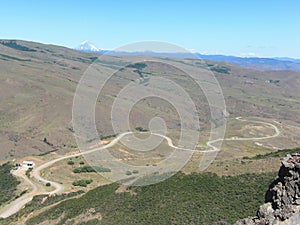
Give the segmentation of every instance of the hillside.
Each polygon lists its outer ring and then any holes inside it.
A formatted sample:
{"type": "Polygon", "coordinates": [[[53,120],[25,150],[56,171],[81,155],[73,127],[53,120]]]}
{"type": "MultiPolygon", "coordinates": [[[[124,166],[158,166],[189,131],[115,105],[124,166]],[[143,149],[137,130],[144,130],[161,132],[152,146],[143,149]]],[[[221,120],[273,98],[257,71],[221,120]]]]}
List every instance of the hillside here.
{"type": "Polygon", "coordinates": [[[21,183],[11,174],[10,175],[11,165],[7,163],[7,164],[0,165],[0,190],[1,188],[0,197],[1,201],[0,202],[0,206],[17,197],[16,186],[21,183]]]}
{"type": "MultiPolygon", "coordinates": [[[[0,80],[1,105],[0,110],[0,139],[1,147],[0,158],[3,160],[35,154],[39,154],[55,150],[60,154],[74,150],[76,146],[72,131],[71,117],[73,98],[77,83],[84,72],[100,55],[92,53],[85,53],[58,46],[22,41],[0,40],[0,80]]],[[[229,117],[241,116],[267,118],[282,120],[290,119],[286,122],[294,125],[299,123],[300,94],[298,90],[300,82],[300,73],[289,71],[257,71],[243,68],[226,63],[207,61],[207,68],[213,71],[221,86],[226,102],[229,117]]],[[[140,75],[135,72],[135,67],[129,67],[125,70],[119,70],[116,79],[111,80],[109,88],[105,90],[106,98],[98,101],[96,106],[100,116],[96,118],[97,127],[100,134],[104,136],[115,134],[111,128],[110,113],[110,106],[113,98],[128,80],[138,79],[140,75]]],[[[205,133],[210,127],[209,116],[209,109],[204,94],[196,89],[189,81],[187,77],[180,75],[168,66],[164,66],[153,63],[147,63],[146,68],[142,70],[150,76],[157,74],[164,74],[164,76],[173,76],[175,81],[188,90],[195,102],[199,112],[201,131],[205,133]]],[[[156,99],[150,99],[136,106],[132,113],[132,127],[142,127],[147,128],[149,120],[155,115],[165,118],[170,129],[178,129],[178,115],[170,105],[156,99]]],[[[139,60],[139,56],[106,56],[101,62],[102,69],[120,69],[134,61],[139,60]]],[[[196,67],[203,66],[203,62],[189,59],[177,59],[175,60],[183,65],[188,64],[196,67]]],[[[286,141],[289,147],[297,147],[297,139],[286,141]]],[[[166,58],[166,63],[175,59],[166,58]]],[[[155,57],[150,59],[155,61],[155,57]]]]}
{"type": "Polygon", "coordinates": [[[1,151],[1,159],[9,158],[31,154],[37,154],[52,150],[56,146],[61,149],[64,144],[69,147],[74,143],[72,136],[68,130],[70,126],[71,116],[72,97],[76,86],[76,83],[84,69],[92,62],[92,56],[61,47],[21,41],[1,41],[0,44],[1,85],[0,92],[1,92],[0,141],[2,146],[1,151]],[[44,137],[55,146],[53,147],[43,142],[44,137]]]}
{"type": "Polygon", "coordinates": [[[103,50],[98,50],[95,46],[91,45],[92,46],[86,47],[86,42],[83,42],[83,45],[77,49],[81,51],[88,52],[97,52],[101,54],[107,54],[119,56],[144,56],[146,55],[156,57],[181,58],[188,58],[208,60],[218,62],[225,62],[233,64],[240,66],[244,68],[253,69],[262,71],[266,71],[270,70],[275,71],[289,70],[294,71],[300,71],[300,60],[286,57],[269,58],[249,57],[242,57],[222,55],[208,55],[197,53],[192,54],[188,53],[170,53],[164,52],[166,53],[152,52],[123,52],[103,50]]]}
{"type": "MultiPolygon", "coordinates": [[[[151,221],[163,221],[167,223],[181,224],[187,221],[198,223],[226,222],[231,223],[255,213],[259,205],[263,203],[263,195],[279,161],[270,157],[282,155],[274,150],[299,147],[300,95],[298,90],[300,83],[300,73],[292,71],[260,71],[244,68],[228,63],[190,59],[129,56],[104,56],[94,53],[85,53],[58,46],[22,41],[0,40],[0,94],[1,98],[0,113],[0,140],[1,146],[0,161],[31,159],[38,165],[33,170],[44,165],[50,164],[40,171],[41,178],[30,178],[42,194],[52,189],[36,181],[43,178],[56,182],[63,190],[72,193],[90,192],[75,199],[69,199],[47,208],[50,204],[41,202],[46,196],[28,192],[35,200],[31,203],[38,209],[31,215],[32,205],[18,212],[18,216],[30,217],[26,223],[33,224],[49,220],[56,224],[71,223],[78,219],[85,221],[89,224],[97,224],[100,220],[105,224],[147,224],[151,221]],[[187,73],[173,66],[171,62],[175,62],[183,68],[191,68],[197,71],[197,76],[201,78],[210,73],[214,74],[222,89],[226,104],[226,112],[222,112],[222,117],[227,116],[227,126],[224,143],[216,159],[204,173],[200,173],[199,165],[202,155],[195,154],[179,173],[165,181],[150,186],[126,188],[115,183],[99,187],[110,182],[92,171],[88,174],[73,172],[89,168],[89,161],[81,155],[73,156],[78,150],[75,140],[72,119],[72,108],[75,91],[82,75],[86,73],[92,64],[97,65],[97,69],[104,77],[111,75],[97,99],[95,107],[95,121],[97,130],[101,138],[108,143],[116,138],[116,134],[112,127],[112,118],[111,113],[115,99],[125,86],[131,83],[138,83],[140,88],[148,85],[148,81],[160,77],[168,79],[185,90],[195,104],[199,118],[200,133],[197,147],[201,150],[207,146],[210,128],[218,129],[218,121],[211,121],[209,105],[204,93],[187,73]],[[99,198],[102,202],[91,201],[99,198]]],[[[167,127],[167,135],[176,147],[182,121],[175,107],[167,101],[175,97],[179,99],[177,103],[184,106],[186,102],[179,96],[172,96],[172,85],[163,85],[155,90],[165,93],[166,99],[151,97],[143,99],[135,104],[129,116],[129,124],[132,131],[147,131],[149,122],[153,117],[159,117],[164,120],[167,127]]],[[[114,143],[108,150],[118,160],[127,163],[154,167],[175,149],[164,140],[159,147],[147,152],[129,150],[124,143],[114,143]]],[[[23,191],[13,179],[10,191],[19,195],[23,191]]],[[[122,174],[129,179],[143,172],[121,170],[122,174]]],[[[57,196],[56,200],[49,199],[51,203],[70,197],[66,194],[57,196]]],[[[13,216],[2,222],[10,223],[18,218],[13,216]]],[[[126,106],[129,102],[124,95],[122,104],[126,106]]],[[[85,117],[80,122],[90,128],[85,117]]],[[[88,145],[93,149],[94,144],[92,138],[88,145]]],[[[133,135],[124,137],[129,143],[133,135]]],[[[146,138],[147,132],[136,136],[146,138]]],[[[92,93],[87,88],[86,93],[92,93]]],[[[6,193],[3,189],[2,196],[6,193]]]]}
{"type": "MultiPolygon", "coordinates": [[[[90,191],[81,197],[64,201],[45,210],[40,212],[38,207],[32,214],[27,211],[29,215],[26,224],[73,224],[78,220],[82,224],[159,224],[222,224],[227,223],[231,224],[239,219],[250,215],[254,215],[258,206],[263,203],[263,197],[268,185],[275,175],[274,173],[260,175],[250,174],[228,177],[218,177],[217,175],[208,173],[185,175],[180,173],[161,183],[144,187],[120,188],[118,184],[110,184],[90,191]]],[[[12,217],[2,221],[2,224],[10,223],[17,218],[12,217]]],[[[22,218],[22,213],[17,216],[22,218]]],[[[35,203],[38,206],[39,202],[35,203]]]]}

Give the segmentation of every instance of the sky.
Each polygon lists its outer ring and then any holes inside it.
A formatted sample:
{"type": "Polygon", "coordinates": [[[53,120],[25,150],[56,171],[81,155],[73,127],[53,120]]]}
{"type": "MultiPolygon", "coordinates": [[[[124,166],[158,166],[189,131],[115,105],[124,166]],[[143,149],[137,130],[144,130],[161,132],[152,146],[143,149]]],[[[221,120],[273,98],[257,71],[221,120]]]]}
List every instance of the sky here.
{"type": "Polygon", "coordinates": [[[300,0],[294,0],[197,0],[171,0],[107,1],[95,0],[75,1],[65,0],[61,1],[55,0],[47,1],[25,0],[8,1],[0,0],[0,39],[18,39],[74,47],[78,46],[83,40],[88,40],[99,48],[111,50],[133,42],[151,40],[168,42],[178,45],[191,51],[207,54],[218,54],[242,56],[275,57],[287,57],[300,58],[300,0]]]}

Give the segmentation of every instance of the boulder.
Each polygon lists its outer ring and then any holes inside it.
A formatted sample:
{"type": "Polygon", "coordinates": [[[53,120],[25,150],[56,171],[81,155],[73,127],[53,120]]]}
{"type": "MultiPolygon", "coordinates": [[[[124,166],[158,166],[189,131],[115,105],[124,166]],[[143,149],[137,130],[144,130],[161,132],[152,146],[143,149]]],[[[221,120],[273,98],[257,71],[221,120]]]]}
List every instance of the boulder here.
{"type": "Polygon", "coordinates": [[[288,155],[282,160],[282,164],[279,170],[278,175],[274,181],[270,184],[269,188],[266,193],[265,198],[265,204],[261,205],[258,210],[256,217],[243,219],[235,223],[235,225],[300,225],[300,157],[299,153],[294,155],[288,155]]]}

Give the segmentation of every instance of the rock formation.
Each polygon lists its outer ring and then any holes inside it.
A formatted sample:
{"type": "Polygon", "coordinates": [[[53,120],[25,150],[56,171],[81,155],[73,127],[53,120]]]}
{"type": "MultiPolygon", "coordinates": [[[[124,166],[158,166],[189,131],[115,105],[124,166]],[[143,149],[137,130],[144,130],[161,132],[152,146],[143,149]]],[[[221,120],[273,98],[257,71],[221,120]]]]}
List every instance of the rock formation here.
{"type": "Polygon", "coordinates": [[[287,155],[282,161],[282,165],[280,168],[277,178],[273,181],[268,190],[265,196],[265,204],[261,205],[255,218],[249,218],[238,221],[235,225],[300,225],[300,154],[294,154],[292,155],[287,155]]]}

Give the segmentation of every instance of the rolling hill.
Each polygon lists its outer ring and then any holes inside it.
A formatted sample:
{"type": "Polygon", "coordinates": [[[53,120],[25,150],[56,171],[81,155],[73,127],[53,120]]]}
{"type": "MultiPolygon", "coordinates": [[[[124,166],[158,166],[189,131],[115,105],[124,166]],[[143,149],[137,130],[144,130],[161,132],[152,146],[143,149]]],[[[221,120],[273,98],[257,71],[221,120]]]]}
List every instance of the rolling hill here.
{"type": "MultiPolygon", "coordinates": [[[[77,149],[72,130],[72,103],[77,84],[81,77],[87,69],[101,55],[94,53],[86,53],[59,46],[16,40],[0,40],[0,94],[1,98],[0,113],[0,136],[1,150],[0,154],[1,160],[5,160],[28,155],[44,153],[50,151],[57,151],[63,153],[77,149]]],[[[195,59],[159,58],[167,63],[175,60],[183,65],[205,68],[205,70],[213,72],[221,86],[225,99],[229,117],[241,116],[270,118],[279,120],[288,118],[295,123],[299,124],[300,94],[298,90],[300,82],[300,73],[293,71],[262,71],[247,69],[231,64],[212,61],[202,61],[195,59]]],[[[140,75],[135,66],[123,67],[141,59],[139,56],[108,56],[99,59],[102,70],[113,69],[118,71],[104,91],[105,97],[97,102],[96,108],[98,112],[96,119],[97,127],[100,134],[104,136],[115,134],[111,127],[110,112],[111,108],[107,106],[112,104],[114,97],[129,80],[139,79],[140,75]]],[[[184,87],[196,102],[196,106],[199,111],[200,123],[202,132],[210,128],[208,104],[202,91],[197,91],[188,77],[166,65],[149,62],[145,62],[146,67],[141,71],[149,77],[162,73],[166,77],[173,76],[175,82],[184,87]]],[[[138,104],[134,109],[131,116],[132,127],[142,127],[147,128],[149,120],[155,115],[159,115],[166,120],[168,127],[178,129],[178,116],[170,104],[156,99],[150,99],[138,104]]],[[[149,57],[150,61],[155,61],[156,57],[149,57]]]]}

